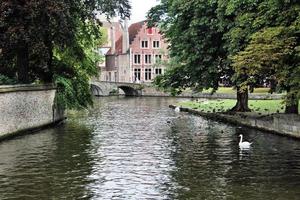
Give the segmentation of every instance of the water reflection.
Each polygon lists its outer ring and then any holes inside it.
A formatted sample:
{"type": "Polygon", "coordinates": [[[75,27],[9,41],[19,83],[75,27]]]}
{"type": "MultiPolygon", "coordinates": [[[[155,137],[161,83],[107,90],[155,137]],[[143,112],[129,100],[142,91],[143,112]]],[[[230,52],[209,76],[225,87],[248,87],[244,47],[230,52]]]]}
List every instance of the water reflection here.
{"type": "Polygon", "coordinates": [[[46,130],[42,132],[17,138],[13,140],[2,142],[0,146],[1,157],[0,166],[0,199],[49,199],[50,196],[53,199],[64,197],[73,199],[77,199],[85,196],[88,192],[85,187],[89,180],[85,179],[86,174],[90,174],[94,161],[89,152],[89,144],[91,140],[91,131],[84,126],[79,126],[76,124],[71,123],[66,126],[64,125],[60,126],[55,129],[46,130]]]}
{"type": "Polygon", "coordinates": [[[76,112],[70,112],[67,123],[56,128],[43,131],[37,134],[29,135],[0,143],[0,199],[131,199],[273,199],[297,199],[300,195],[300,142],[270,134],[265,134],[244,128],[235,127],[208,120],[183,113],[176,113],[167,107],[178,100],[170,98],[100,98],[95,101],[94,109],[88,111],[76,112]],[[238,145],[240,132],[249,141],[254,142],[250,150],[241,150],[238,145]]]}

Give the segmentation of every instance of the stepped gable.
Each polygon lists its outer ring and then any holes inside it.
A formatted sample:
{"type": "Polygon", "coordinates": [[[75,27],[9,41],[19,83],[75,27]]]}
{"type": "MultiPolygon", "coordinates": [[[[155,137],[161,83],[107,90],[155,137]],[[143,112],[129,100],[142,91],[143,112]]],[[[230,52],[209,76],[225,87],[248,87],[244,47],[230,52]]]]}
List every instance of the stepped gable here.
{"type": "Polygon", "coordinates": [[[132,43],[135,37],[138,33],[138,32],[142,27],[146,21],[144,20],[145,21],[138,22],[131,25],[130,26],[128,31],[129,33],[129,44],[133,44],[132,43]]]}

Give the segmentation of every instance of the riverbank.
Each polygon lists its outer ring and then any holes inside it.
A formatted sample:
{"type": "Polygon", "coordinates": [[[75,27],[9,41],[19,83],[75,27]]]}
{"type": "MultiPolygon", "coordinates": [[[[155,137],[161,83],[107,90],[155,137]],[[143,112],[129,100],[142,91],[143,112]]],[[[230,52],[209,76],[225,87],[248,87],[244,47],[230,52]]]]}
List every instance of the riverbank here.
{"type": "MultiPolygon", "coordinates": [[[[300,116],[293,114],[282,114],[278,113],[268,114],[263,115],[256,113],[238,113],[232,114],[224,112],[216,112],[212,113],[204,112],[194,109],[182,107],[179,109],[183,112],[187,112],[196,115],[202,116],[207,118],[224,122],[236,125],[246,126],[252,128],[260,130],[274,133],[295,138],[300,139],[300,116]]],[[[168,106],[173,109],[177,106],[173,105],[168,106]]]]}
{"type": "Polygon", "coordinates": [[[56,89],[55,85],[12,85],[0,86],[0,114],[0,140],[6,139],[17,135],[21,135],[38,130],[45,128],[58,123],[65,119],[64,111],[58,107],[55,101],[56,89]]]}
{"type": "MultiPolygon", "coordinates": [[[[175,96],[181,98],[195,98],[216,99],[236,99],[236,92],[230,88],[226,89],[224,89],[219,92],[212,94],[208,91],[204,91],[203,93],[198,93],[190,91],[184,91],[180,94],[175,96]]],[[[169,93],[163,92],[152,86],[144,86],[143,90],[142,88],[141,96],[148,97],[171,97],[173,96],[169,93]]],[[[272,94],[265,92],[261,93],[250,93],[249,95],[249,99],[256,100],[280,100],[282,99],[284,95],[275,93],[272,94]]]]}
{"type": "MultiPolygon", "coordinates": [[[[190,108],[201,111],[202,112],[225,112],[229,110],[235,106],[236,102],[236,100],[230,99],[196,99],[192,101],[183,101],[177,104],[180,106],[190,108]]],[[[281,100],[259,100],[255,99],[257,100],[249,100],[248,103],[249,108],[254,112],[260,115],[263,114],[285,113],[285,103],[281,100]]],[[[300,103],[299,105],[299,112],[300,110],[300,103]]]]}

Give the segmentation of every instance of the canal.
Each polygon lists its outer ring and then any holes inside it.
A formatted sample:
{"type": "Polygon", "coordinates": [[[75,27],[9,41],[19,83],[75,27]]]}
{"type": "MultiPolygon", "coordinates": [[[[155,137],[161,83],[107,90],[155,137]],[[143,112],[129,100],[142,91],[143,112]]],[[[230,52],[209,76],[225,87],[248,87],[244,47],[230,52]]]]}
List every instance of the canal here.
{"type": "Polygon", "coordinates": [[[139,200],[144,199],[193,199],[197,200],[206,199],[300,199],[300,141],[208,120],[184,113],[176,113],[167,107],[180,99],[170,98],[136,98],[108,97],[95,99],[95,106],[90,111],[69,112],[66,123],[54,128],[5,141],[0,143],[0,199],[97,199],[101,200],[120,199],[128,200],[133,199],[139,200]],[[238,134],[243,134],[246,140],[253,142],[253,149],[246,151],[240,151],[238,147],[238,134]]]}

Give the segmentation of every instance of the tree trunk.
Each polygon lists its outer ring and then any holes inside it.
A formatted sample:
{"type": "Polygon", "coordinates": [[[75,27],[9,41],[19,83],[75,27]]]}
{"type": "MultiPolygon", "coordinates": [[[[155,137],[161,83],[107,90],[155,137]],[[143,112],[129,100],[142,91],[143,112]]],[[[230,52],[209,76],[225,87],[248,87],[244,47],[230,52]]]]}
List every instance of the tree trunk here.
{"type": "Polygon", "coordinates": [[[20,46],[17,51],[17,62],[16,60],[17,69],[18,81],[21,83],[27,84],[30,83],[29,76],[29,53],[28,46],[25,42],[22,44],[20,44],[20,46]]]}
{"type": "Polygon", "coordinates": [[[290,94],[289,96],[289,90],[286,92],[288,92],[287,95],[287,101],[285,111],[286,114],[299,114],[298,108],[299,104],[299,99],[296,98],[294,94],[290,94]]]}
{"type": "Polygon", "coordinates": [[[48,83],[51,83],[53,80],[53,61],[52,63],[53,59],[53,47],[52,42],[49,37],[46,37],[45,44],[47,48],[48,58],[47,63],[48,73],[47,73],[44,81],[48,83]]]}
{"type": "Polygon", "coordinates": [[[45,11],[43,16],[44,16],[45,29],[44,36],[44,43],[47,49],[47,51],[46,49],[48,55],[47,60],[47,68],[45,72],[46,72],[44,79],[45,82],[50,83],[53,81],[53,62],[53,44],[51,38],[50,25],[50,19],[48,15],[46,10],[43,11],[45,11]]]}
{"type": "Polygon", "coordinates": [[[249,112],[251,111],[248,106],[248,89],[244,90],[245,91],[240,91],[238,87],[237,90],[237,101],[236,105],[229,111],[238,112],[249,112]]]}

